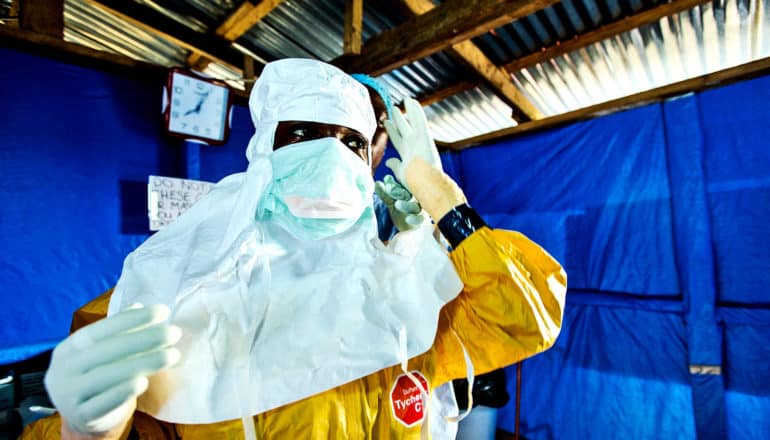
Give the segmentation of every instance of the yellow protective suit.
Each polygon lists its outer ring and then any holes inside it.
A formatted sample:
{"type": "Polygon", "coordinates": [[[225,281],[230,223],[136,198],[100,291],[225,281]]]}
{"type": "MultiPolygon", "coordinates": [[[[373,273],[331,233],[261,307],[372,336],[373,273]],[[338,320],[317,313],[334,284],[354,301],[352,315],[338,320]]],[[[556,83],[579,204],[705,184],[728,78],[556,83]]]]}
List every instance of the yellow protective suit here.
{"type": "MultiPolygon", "coordinates": [[[[566,290],[566,276],[560,265],[539,246],[518,232],[491,229],[484,227],[465,239],[450,255],[455,268],[464,284],[463,292],[442,309],[435,342],[429,351],[409,360],[409,371],[418,371],[427,379],[430,391],[453,379],[465,377],[466,368],[459,337],[472,359],[476,374],[482,374],[517,362],[545,350],[553,344],[560,330],[566,290]]],[[[400,366],[394,366],[328,391],[255,416],[254,421],[258,439],[419,439],[421,424],[408,427],[396,418],[391,393],[395,382],[402,373],[400,366]]],[[[174,425],[158,421],[137,411],[133,420],[133,427],[139,439],[244,439],[241,419],[206,425],[174,425]]],[[[77,312],[73,321],[73,329],[106,316],[110,291],[77,312]]],[[[22,435],[22,439],[59,439],[60,419],[54,416],[39,421],[27,428],[22,435]]]]}

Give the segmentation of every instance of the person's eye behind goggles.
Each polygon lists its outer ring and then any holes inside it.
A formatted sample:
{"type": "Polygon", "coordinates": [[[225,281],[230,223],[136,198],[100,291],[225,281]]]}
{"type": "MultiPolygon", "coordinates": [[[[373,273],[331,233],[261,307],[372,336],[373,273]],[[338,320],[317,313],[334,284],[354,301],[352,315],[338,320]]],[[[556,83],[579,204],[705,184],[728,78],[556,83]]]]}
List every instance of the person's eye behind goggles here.
{"type": "Polygon", "coordinates": [[[280,149],[296,144],[328,137],[333,138],[339,141],[353,153],[368,165],[372,164],[372,148],[368,139],[357,131],[343,126],[305,121],[284,121],[279,123],[275,133],[273,151],[280,149]]]}

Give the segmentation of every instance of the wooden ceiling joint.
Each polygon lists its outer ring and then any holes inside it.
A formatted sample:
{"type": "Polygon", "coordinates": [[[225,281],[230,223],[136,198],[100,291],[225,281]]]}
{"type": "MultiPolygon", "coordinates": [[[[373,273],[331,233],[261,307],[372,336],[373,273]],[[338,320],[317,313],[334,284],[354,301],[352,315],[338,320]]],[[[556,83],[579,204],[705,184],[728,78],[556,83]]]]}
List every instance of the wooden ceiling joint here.
{"type": "Polygon", "coordinates": [[[494,0],[449,0],[395,28],[389,29],[370,39],[365,43],[359,56],[344,56],[336,59],[332,62],[348,72],[360,72],[377,76],[482,34],[489,30],[513,21],[549,6],[558,0],[510,0],[506,1],[494,0]]]}

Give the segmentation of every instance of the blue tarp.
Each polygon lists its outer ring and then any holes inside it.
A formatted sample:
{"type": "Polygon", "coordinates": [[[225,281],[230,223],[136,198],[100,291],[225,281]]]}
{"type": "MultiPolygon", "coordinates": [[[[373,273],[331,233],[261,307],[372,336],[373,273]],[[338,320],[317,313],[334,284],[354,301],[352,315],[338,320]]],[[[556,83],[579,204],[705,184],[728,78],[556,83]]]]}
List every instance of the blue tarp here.
{"type": "MultiPolygon", "coordinates": [[[[523,362],[522,434],[531,439],[615,438],[770,438],[770,354],[770,324],[768,320],[770,248],[770,112],[770,77],[745,82],[458,153],[449,162],[474,207],[494,226],[521,230],[541,243],[567,267],[570,288],[564,330],[554,350],[523,362]],[[722,374],[695,374],[701,366],[716,367],[722,374]]],[[[498,426],[513,432],[515,407],[513,402],[502,410],[498,426]]],[[[514,369],[509,369],[509,392],[514,392],[514,369]]]]}
{"type": "MultiPolygon", "coordinates": [[[[523,362],[522,433],[529,439],[684,438],[770,439],[770,296],[764,288],[770,276],[770,225],[770,111],[770,78],[760,78],[462,152],[442,155],[445,169],[463,186],[472,205],[494,226],[520,230],[542,244],[566,266],[570,284],[563,333],[552,350],[523,362]],[[721,374],[694,374],[704,365],[721,374]]],[[[147,175],[157,174],[213,181],[246,168],[244,150],[252,129],[247,109],[235,107],[231,141],[218,148],[169,140],[162,136],[159,114],[160,83],[70,65],[1,48],[4,64],[0,78],[15,87],[0,87],[2,139],[0,143],[0,281],[0,365],[47,349],[67,334],[72,311],[117,282],[123,258],[148,236],[145,199],[147,175]]],[[[501,411],[499,427],[514,431],[514,402],[501,411]]],[[[509,370],[509,392],[514,396],[514,369],[509,370]]]]}

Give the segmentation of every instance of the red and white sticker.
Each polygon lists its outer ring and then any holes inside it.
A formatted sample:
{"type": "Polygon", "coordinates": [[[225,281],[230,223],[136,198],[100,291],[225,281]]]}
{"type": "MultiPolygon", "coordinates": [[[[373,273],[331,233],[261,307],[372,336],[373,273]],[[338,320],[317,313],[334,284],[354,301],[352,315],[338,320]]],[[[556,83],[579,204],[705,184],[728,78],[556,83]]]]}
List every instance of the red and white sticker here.
{"type": "MultiPolygon", "coordinates": [[[[412,427],[422,422],[424,418],[425,403],[420,390],[413,380],[409,378],[405,373],[398,377],[394,383],[390,393],[391,408],[395,419],[407,427],[412,427]]],[[[418,370],[409,372],[421,383],[424,389],[429,392],[428,383],[424,376],[418,370]]]]}

